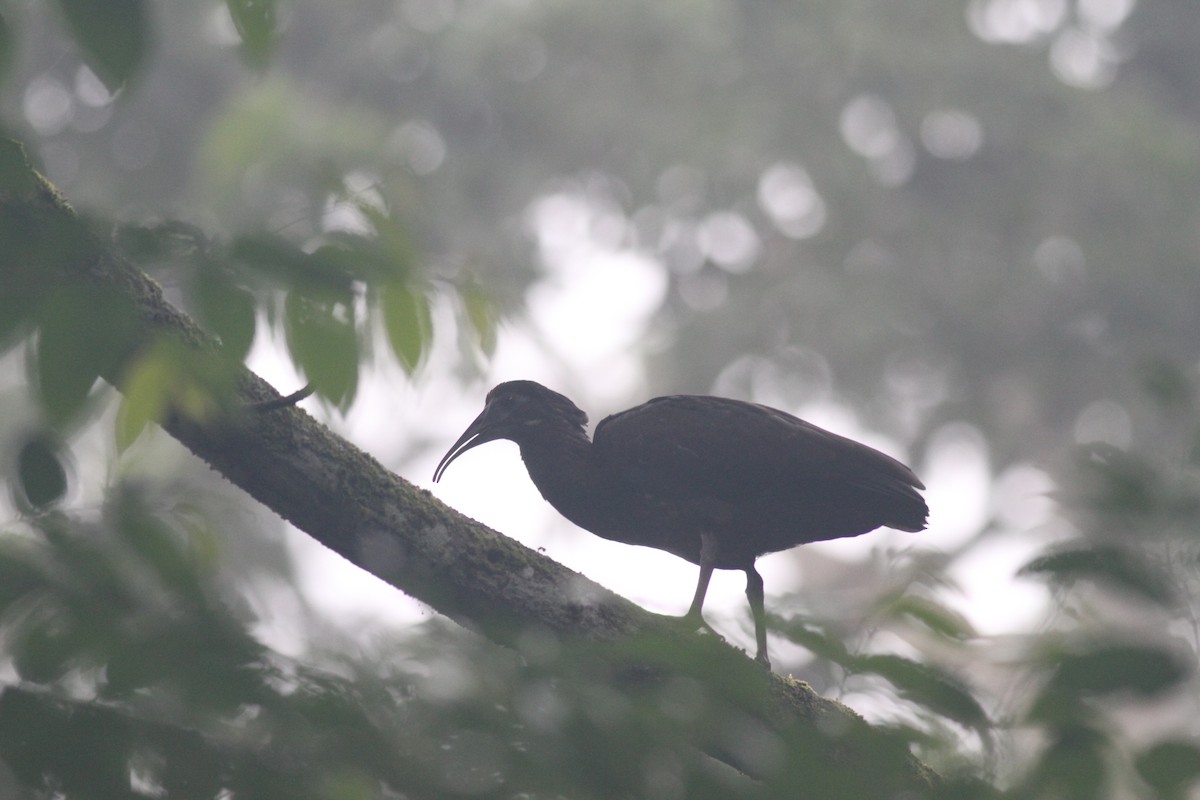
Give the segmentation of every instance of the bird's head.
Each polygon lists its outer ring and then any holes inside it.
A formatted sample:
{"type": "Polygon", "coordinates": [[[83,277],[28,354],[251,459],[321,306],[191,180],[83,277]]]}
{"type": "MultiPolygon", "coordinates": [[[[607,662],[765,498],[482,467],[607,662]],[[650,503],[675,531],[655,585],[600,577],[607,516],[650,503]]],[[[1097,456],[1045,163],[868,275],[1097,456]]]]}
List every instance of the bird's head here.
{"type": "Polygon", "coordinates": [[[566,397],[533,381],[519,380],[499,384],[488,393],[484,409],[442,458],[434,473],[434,482],[438,482],[451,462],[464,452],[486,442],[502,439],[507,439],[518,443],[536,436],[539,430],[568,428],[573,431],[583,431],[587,422],[587,415],[566,397]]]}

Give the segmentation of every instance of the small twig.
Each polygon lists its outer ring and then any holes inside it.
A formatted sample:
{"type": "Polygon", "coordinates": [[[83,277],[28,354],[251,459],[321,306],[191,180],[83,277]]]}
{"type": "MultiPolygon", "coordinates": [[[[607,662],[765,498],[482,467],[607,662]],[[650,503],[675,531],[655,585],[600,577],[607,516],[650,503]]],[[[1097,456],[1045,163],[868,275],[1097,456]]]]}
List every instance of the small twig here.
{"type": "Polygon", "coordinates": [[[248,408],[256,412],[266,412],[295,405],[306,398],[313,394],[314,388],[310,382],[298,390],[286,396],[270,400],[248,404],[248,408]]]}

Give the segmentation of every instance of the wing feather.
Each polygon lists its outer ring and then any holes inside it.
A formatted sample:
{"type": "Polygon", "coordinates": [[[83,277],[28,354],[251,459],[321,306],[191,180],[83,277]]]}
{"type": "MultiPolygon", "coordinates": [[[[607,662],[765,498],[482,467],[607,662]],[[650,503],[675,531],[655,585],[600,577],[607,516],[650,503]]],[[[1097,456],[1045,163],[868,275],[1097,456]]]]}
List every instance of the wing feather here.
{"type": "Polygon", "coordinates": [[[896,506],[895,521],[880,523],[916,530],[924,526],[925,503],[915,491],[924,487],[911,470],[895,459],[866,446],[769,407],[725,398],[679,395],[658,398],[602,420],[594,435],[596,457],[614,468],[643,491],[675,503],[701,498],[717,498],[741,505],[751,498],[854,493],[864,501],[896,506]]]}

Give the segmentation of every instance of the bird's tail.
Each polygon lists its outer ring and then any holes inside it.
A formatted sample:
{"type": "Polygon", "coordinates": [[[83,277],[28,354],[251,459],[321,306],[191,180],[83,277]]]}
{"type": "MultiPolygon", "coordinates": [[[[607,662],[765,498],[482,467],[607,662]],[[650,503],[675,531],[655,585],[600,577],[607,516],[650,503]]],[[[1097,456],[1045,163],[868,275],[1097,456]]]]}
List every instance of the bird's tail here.
{"type": "Polygon", "coordinates": [[[903,531],[912,532],[922,531],[926,528],[929,511],[927,503],[912,487],[905,487],[903,502],[897,503],[894,511],[893,518],[887,523],[888,527],[903,531]]]}

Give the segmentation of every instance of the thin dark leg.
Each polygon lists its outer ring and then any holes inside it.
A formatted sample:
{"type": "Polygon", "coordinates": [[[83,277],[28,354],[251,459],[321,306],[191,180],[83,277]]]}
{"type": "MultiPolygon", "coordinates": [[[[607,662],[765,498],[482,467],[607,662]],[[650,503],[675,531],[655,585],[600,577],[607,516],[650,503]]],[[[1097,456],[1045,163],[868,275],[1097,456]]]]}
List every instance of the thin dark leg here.
{"type": "Polygon", "coordinates": [[[717,543],[715,537],[709,534],[701,534],[701,545],[700,572],[694,598],[685,618],[696,622],[704,627],[708,627],[704,621],[701,613],[707,590],[714,568],[716,559],[717,543]]]}
{"type": "Polygon", "coordinates": [[[752,563],[745,571],[747,577],[746,592],[754,620],[757,651],[754,659],[770,669],[770,662],[768,657],[765,615],[765,604],[763,579],[752,563]]]}

